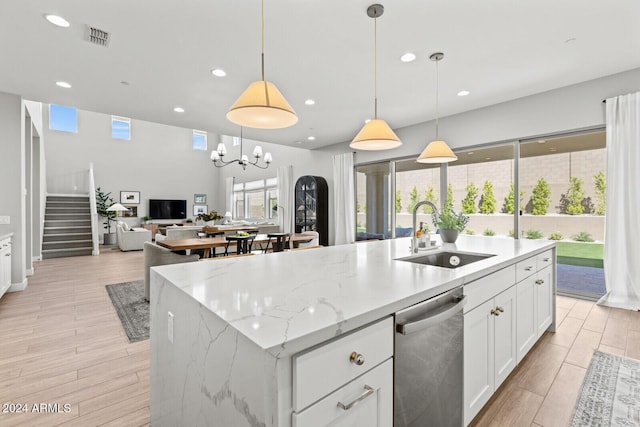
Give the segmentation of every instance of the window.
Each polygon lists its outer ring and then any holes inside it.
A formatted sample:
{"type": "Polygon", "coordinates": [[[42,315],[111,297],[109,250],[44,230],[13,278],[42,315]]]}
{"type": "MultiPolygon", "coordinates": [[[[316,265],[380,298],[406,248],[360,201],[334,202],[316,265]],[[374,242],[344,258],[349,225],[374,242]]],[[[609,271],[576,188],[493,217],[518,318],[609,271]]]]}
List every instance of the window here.
{"type": "Polygon", "coordinates": [[[73,133],[77,133],[77,109],[72,107],[68,107],[52,104],[49,105],[49,128],[53,130],[73,133]]]}
{"type": "Polygon", "coordinates": [[[116,139],[129,140],[131,139],[130,119],[128,118],[120,117],[116,116],[112,116],[112,138],[116,139]]]}
{"type": "Polygon", "coordinates": [[[272,219],[277,217],[277,178],[269,178],[271,179],[253,181],[242,183],[234,184],[233,194],[234,206],[233,218],[238,219],[272,219]]]}
{"type": "Polygon", "coordinates": [[[207,151],[207,132],[197,130],[193,130],[192,141],[192,146],[193,150],[200,151],[207,151]]]}

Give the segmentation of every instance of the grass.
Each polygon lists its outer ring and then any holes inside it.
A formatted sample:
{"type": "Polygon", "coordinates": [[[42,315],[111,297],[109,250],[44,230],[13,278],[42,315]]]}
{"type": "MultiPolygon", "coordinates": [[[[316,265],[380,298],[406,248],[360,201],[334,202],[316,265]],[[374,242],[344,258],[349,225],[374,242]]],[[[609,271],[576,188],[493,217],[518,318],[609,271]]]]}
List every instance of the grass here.
{"type": "Polygon", "coordinates": [[[603,267],[603,252],[604,246],[603,244],[568,242],[557,242],[557,259],[558,263],[572,265],[585,266],[601,268],[603,267]]]}

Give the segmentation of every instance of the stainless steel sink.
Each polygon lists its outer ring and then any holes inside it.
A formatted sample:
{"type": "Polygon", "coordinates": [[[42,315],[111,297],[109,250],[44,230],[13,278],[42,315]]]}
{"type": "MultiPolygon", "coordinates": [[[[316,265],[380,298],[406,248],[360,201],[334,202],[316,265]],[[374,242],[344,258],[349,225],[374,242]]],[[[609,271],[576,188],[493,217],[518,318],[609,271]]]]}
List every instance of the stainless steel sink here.
{"type": "Polygon", "coordinates": [[[420,264],[436,266],[446,268],[455,268],[460,267],[485,259],[495,256],[495,254],[485,254],[443,251],[437,251],[428,254],[411,256],[397,259],[397,260],[410,262],[420,264]]]}

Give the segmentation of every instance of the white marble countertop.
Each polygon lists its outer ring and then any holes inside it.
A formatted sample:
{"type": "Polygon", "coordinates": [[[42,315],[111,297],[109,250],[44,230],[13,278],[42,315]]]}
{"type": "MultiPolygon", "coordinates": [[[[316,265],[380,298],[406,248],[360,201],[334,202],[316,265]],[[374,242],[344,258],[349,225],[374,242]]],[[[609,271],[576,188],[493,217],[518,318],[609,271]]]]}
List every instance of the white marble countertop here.
{"type": "Polygon", "coordinates": [[[0,240],[4,240],[5,239],[13,236],[14,234],[13,232],[9,232],[11,233],[0,234],[0,240]]]}
{"type": "Polygon", "coordinates": [[[507,238],[462,235],[456,243],[443,245],[443,249],[497,255],[456,269],[449,269],[395,260],[410,255],[408,238],[361,243],[248,257],[223,259],[157,267],[152,269],[226,322],[261,348],[277,356],[289,355],[361,326],[436,295],[484,276],[512,263],[553,247],[554,242],[546,240],[515,240],[507,238]]]}

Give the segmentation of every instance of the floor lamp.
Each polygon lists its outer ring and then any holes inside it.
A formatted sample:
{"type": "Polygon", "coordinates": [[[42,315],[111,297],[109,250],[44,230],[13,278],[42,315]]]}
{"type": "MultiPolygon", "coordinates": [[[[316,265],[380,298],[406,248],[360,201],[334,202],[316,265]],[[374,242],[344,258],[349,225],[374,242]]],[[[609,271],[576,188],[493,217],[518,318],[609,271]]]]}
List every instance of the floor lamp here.
{"type": "MultiPolygon", "coordinates": [[[[129,209],[119,203],[116,203],[112,205],[105,211],[110,212],[116,212],[116,217],[115,219],[116,223],[116,228],[117,226],[118,220],[118,212],[130,211],[129,210],[129,209]]],[[[116,229],[116,247],[118,247],[117,230],[117,228],[116,229]]]]}

